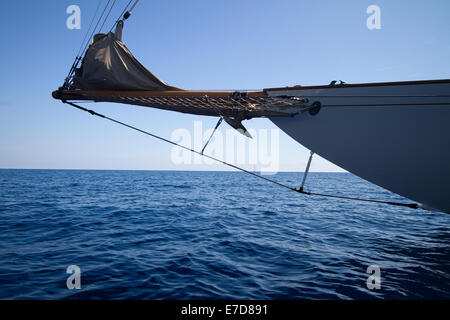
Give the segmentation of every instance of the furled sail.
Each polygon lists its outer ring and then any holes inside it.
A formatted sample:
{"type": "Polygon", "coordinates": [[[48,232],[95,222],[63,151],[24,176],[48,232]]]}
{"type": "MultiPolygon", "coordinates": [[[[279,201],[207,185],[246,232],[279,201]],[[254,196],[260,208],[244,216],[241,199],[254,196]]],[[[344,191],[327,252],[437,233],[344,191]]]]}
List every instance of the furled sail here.
{"type": "Polygon", "coordinates": [[[130,51],[121,40],[123,23],[121,20],[117,25],[115,33],[101,34],[95,35],[93,41],[89,47],[82,62],[81,68],[77,70],[73,79],[73,85],[76,89],[87,90],[97,90],[101,89],[112,90],[178,90],[177,88],[170,86],[149,71],[134,57],[130,51]]]}
{"type": "Polygon", "coordinates": [[[306,107],[296,99],[269,97],[265,91],[193,91],[183,90],[169,85],[147,70],[132,54],[122,41],[122,35],[123,21],[117,21],[115,33],[101,34],[96,34],[85,54],[80,68],[76,69],[74,75],[58,90],[53,92],[53,97],[65,101],[83,100],[98,102],[112,102],[150,107],[200,115],[216,116],[232,118],[240,121],[256,117],[283,116],[291,116],[298,113],[299,108],[306,107]]]}

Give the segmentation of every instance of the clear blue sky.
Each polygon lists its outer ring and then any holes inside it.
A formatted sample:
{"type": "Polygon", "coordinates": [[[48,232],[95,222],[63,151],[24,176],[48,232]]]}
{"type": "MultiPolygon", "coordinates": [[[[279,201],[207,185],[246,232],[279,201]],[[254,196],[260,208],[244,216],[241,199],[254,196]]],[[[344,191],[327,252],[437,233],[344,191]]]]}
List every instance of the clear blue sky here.
{"type": "MultiPolygon", "coordinates": [[[[157,1],[141,0],[125,27],[123,40],[138,59],[153,72],[170,84],[187,89],[255,89],[300,84],[327,84],[334,79],[343,79],[349,83],[450,78],[450,0],[410,1],[349,0],[339,1],[227,0],[157,1]],[[381,9],[381,30],[368,30],[366,26],[366,7],[376,3],[381,9]]],[[[203,165],[175,166],[169,161],[172,147],[70,108],[51,98],[51,91],[61,85],[84,36],[98,1],[1,1],[1,37],[0,158],[0,168],[169,169],[212,169],[203,165]],[[66,8],[72,4],[79,5],[82,11],[81,30],[67,30],[66,25],[66,8]]],[[[216,119],[182,114],[154,109],[112,104],[96,104],[94,109],[169,138],[175,128],[193,129],[193,120],[203,120],[203,127],[213,127],[216,119]]],[[[308,151],[281,132],[280,139],[280,170],[303,170],[308,151]]],[[[247,128],[276,128],[268,119],[247,121],[247,128]]],[[[313,165],[313,170],[330,171],[338,169],[320,158],[313,165]]],[[[119,0],[107,24],[108,29],[128,0],[119,0]]],[[[226,169],[219,165],[213,169],[226,169]]]]}

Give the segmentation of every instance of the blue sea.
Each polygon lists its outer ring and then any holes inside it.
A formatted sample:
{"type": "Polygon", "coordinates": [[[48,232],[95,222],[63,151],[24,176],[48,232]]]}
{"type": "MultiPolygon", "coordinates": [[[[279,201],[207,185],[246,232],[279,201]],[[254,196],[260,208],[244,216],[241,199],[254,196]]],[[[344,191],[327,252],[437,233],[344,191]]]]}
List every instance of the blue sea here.
{"type": "MultiPolygon", "coordinates": [[[[0,170],[0,299],[411,299],[450,299],[450,215],[441,213],[353,201],[304,196],[240,172],[34,170],[0,170]],[[80,268],[80,289],[68,289],[66,282],[71,275],[66,272],[71,264],[80,268]],[[369,289],[367,268],[373,264],[379,268],[379,289],[369,289]]],[[[306,188],[311,191],[396,201],[406,200],[347,173],[310,173],[306,188]]],[[[270,178],[298,187],[302,173],[280,173],[270,178]]]]}

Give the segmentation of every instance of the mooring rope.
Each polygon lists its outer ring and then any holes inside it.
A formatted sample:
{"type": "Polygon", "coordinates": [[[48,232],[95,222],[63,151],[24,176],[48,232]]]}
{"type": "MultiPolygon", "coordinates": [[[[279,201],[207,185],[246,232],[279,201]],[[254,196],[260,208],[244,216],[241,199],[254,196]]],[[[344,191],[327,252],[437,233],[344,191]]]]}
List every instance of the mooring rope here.
{"type": "Polygon", "coordinates": [[[82,107],[74,103],[62,100],[62,102],[70,105],[80,110],[90,113],[90,114],[113,122],[139,132],[152,137],[202,156],[236,169],[259,178],[287,189],[306,195],[317,196],[350,200],[360,201],[384,204],[390,205],[407,207],[415,209],[422,208],[418,203],[406,203],[386,201],[372,199],[368,199],[336,195],[317,193],[306,191],[302,188],[298,189],[271,179],[224,161],[205,154],[162,137],[117,120],[96,112],[93,110],[82,107]]]}

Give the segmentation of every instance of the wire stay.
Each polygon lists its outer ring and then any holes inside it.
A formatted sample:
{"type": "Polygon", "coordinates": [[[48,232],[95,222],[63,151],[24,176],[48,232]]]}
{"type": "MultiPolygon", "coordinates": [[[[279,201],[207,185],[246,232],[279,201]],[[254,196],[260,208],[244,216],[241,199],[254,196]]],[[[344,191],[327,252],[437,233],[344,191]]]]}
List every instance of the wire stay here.
{"type": "Polygon", "coordinates": [[[300,188],[298,189],[269,178],[263,176],[251,171],[245,169],[224,161],[205,154],[162,137],[117,120],[96,112],[93,110],[82,107],[74,103],[63,100],[61,102],[68,104],[77,109],[90,113],[90,114],[107,120],[139,132],[152,137],[202,156],[223,164],[233,168],[282,187],[305,195],[326,197],[367,202],[385,204],[389,205],[407,207],[415,209],[421,208],[423,207],[416,203],[407,203],[387,201],[344,196],[327,194],[304,191],[304,190],[300,188]]]}

